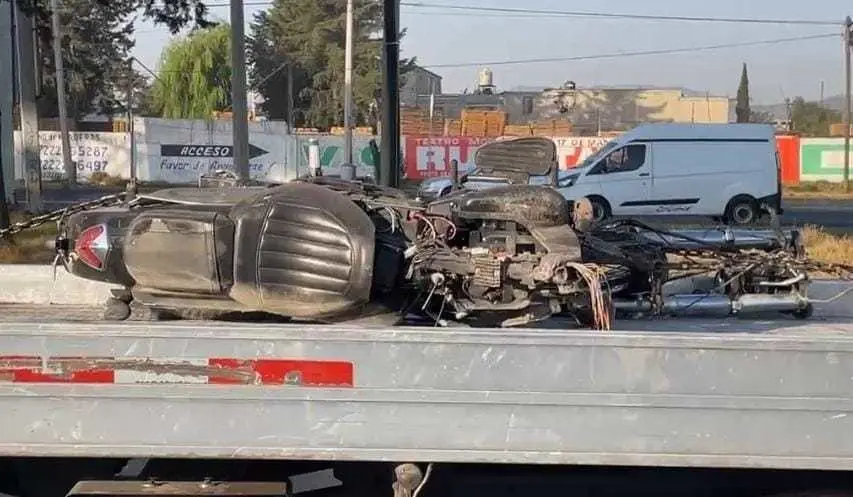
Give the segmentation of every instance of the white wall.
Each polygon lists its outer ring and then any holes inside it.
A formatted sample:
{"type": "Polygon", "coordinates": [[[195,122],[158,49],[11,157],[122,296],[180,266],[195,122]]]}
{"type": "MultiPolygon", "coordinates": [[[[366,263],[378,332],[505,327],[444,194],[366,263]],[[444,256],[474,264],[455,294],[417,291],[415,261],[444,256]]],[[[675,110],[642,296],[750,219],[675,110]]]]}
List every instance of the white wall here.
{"type": "MultiPolygon", "coordinates": [[[[134,123],[137,176],[140,181],[185,184],[197,183],[199,175],[215,169],[233,169],[231,122],[138,118],[134,123]]],[[[261,180],[274,173],[277,177],[288,179],[307,172],[307,147],[309,138],[315,137],[320,141],[322,167],[329,174],[335,174],[343,162],[343,136],[324,136],[288,135],[284,121],[250,122],[250,175],[261,180]]],[[[130,178],[130,141],[128,133],[77,133],[71,133],[72,159],[78,162],[78,178],[83,183],[95,172],[105,172],[115,177],[130,178]]],[[[43,179],[49,181],[63,178],[60,133],[43,131],[40,136],[43,179]]],[[[372,158],[368,151],[369,137],[355,136],[354,141],[354,159],[361,175],[373,175],[372,158]]],[[[23,180],[23,151],[21,145],[20,132],[15,132],[15,178],[23,180]]]]}

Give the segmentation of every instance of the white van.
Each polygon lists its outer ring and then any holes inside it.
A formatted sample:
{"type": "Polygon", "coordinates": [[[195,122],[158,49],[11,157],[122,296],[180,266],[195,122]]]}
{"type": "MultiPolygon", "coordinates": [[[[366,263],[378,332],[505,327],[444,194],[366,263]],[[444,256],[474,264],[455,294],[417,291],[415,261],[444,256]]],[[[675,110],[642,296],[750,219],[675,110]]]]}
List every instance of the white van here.
{"type": "Polygon", "coordinates": [[[560,182],[560,192],[570,201],[585,197],[592,201],[596,219],[612,216],[691,215],[716,217],[738,226],[758,221],[766,205],[781,214],[781,180],[773,126],[756,124],[646,124],[620,135],[588,158],[560,182]]]}

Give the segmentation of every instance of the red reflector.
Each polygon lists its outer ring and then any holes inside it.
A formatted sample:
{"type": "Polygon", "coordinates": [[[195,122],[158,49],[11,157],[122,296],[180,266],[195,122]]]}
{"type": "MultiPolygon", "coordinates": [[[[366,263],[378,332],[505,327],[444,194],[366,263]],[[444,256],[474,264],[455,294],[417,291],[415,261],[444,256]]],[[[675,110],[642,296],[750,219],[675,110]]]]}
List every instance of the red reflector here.
{"type": "Polygon", "coordinates": [[[80,260],[92,268],[100,270],[103,269],[105,259],[109,249],[109,243],[105,225],[95,225],[83,231],[75,241],[74,247],[74,251],[80,260]]]}
{"type": "Polygon", "coordinates": [[[65,358],[45,359],[35,356],[2,356],[0,360],[0,381],[22,383],[114,383],[115,376],[112,370],[101,368],[89,363],[96,362],[96,358],[89,359],[69,357],[65,358]]]}
{"type": "Polygon", "coordinates": [[[220,384],[234,384],[247,383],[246,379],[227,374],[229,371],[251,371],[256,378],[247,382],[267,385],[272,384],[290,384],[306,386],[343,387],[352,387],[354,383],[353,379],[354,373],[353,363],[334,361],[291,360],[267,359],[242,360],[223,358],[210,358],[209,364],[221,370],[219,374],[210,374],[209,383],[220,384]]]}
{"type": "Polygon", "coordinates": [[[36,383],[47,384],[64,383],[111,384],[240,385],[277,387],[284,386],[340,388],[354,388],[354,363],[342,361],[299,359],[175,358],[158,359],[144,358],[78,357],[0,356],[0,383],[36,383]]]}

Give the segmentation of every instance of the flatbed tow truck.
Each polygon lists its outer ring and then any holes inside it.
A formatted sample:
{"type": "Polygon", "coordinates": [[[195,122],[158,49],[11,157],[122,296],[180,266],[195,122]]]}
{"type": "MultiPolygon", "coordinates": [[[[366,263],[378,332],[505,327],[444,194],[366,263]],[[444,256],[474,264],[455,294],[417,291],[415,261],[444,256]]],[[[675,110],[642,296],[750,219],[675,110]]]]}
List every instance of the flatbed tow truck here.
{"type": "MultiPolygon", "coordinates": [[[[618,321],[614,331],[579,331],[554,318],[534,328],[504,329],[381,326],[368,321],[331,326],[270,323],[125,321],[120,323],[97,320],[98,310],[57,306],[25,307],[0,303],[0,494],[18,497],[108,496],[393,496],[397,497],[485,495],[676,496],[853,495],[853,320],[849,302],[815,303],[815,318],[747,321],[737,319],[618,321]]],[[[385,18],[382,177],[390,177],[398,146],[396,102],[397,14],[385,18]]],[[[386,13],[399,9],[395,0],[383,0],[386,13]]]]}

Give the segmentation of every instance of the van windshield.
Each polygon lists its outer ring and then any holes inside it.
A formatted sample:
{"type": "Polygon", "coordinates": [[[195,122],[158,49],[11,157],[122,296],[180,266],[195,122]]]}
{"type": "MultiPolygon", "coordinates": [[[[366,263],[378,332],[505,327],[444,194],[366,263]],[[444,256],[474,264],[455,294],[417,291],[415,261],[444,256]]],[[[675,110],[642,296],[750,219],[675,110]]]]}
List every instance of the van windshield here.
{"type": "Polygon", "coordinates": [[[611,150],[617,146],[618,142],[614,140],[608,142],[601,148],[589,156],[575,167],[579,169],[588,167],[596,163],[599,159],[605,155],[611,150]]]}

